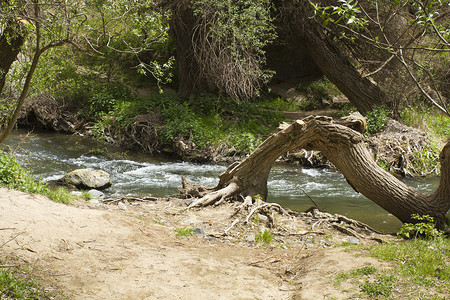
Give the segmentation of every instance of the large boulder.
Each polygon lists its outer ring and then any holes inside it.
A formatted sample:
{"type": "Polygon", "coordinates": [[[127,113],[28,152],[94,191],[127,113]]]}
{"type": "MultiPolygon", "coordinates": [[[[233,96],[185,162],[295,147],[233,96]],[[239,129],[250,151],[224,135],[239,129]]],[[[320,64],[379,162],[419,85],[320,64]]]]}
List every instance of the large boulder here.
{"type": "Polygon", "coordinates": [[[62,178],[58,180],[58,183],[66,185],[72,185],[79,189],[93,189],[102,190],[107,188],[111,186],[112,184],[110,179],[110,175],[106,172],[101,170],[96,170],[88,168],[84,169],[79,169],[72,171],[68,173],[62,178]]]}

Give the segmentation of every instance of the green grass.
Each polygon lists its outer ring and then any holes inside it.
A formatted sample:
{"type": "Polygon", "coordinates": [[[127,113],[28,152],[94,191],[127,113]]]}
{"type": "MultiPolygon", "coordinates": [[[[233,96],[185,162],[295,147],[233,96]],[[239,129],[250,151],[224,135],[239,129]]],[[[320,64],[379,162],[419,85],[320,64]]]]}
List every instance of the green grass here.
{"type": "Polygon", "coordinates": [[[364,283],[360,285],[361,291],[372,297],[376,297],[381,296],[388,297],[390,296],[396,280],[395,276],[391,275],[381,274],[376,276],[374,280],[370,280],[366,279],[364,283]]]}
{"type": "Polygon", "coordinates": [[[0,186],[25,192],[39,194],[46,196],[56,202],[68,204],[76,197],[63,188],[59,188],[55,190],[48,188],[46,183],[35,179],[30,175],[28,171],[24,170],[16,160],[15,157],[0,150],[0,186]]]}
{"type": "Polygon", "coordinates": [[[337,274],[334,283],[335,286],[339,286],[342,282],[351,278],[353,278],[363,276],[371,275],[377,272],[377,268],[370,266],[365,266],[367,267],[363,267],[347,272],[341,272],[337,274]]]}
{"type": "Polygon", "coordinates": [[[177,236],[182,237],[188,237],[193,235],[193,228],[183,227],[184,228],[179,228],[175,229],[176,233],[177,236]]]}
{"type": "Polygon", "coordinates": [[[400,275],[406,276],[414,283],[422,285],[435,285],[444,284],[450,287],[450,243],[449,239],[443,238],[437,238],[433,240],[425,240],[417,239],[393,243],[376,245],[370,250],[373,256],[384,260],[396,262],[396,272],[400,275]]]}
{"type": "MultiPolygon", "coordinates": [[[[434,299],[445,299],[445,295],[450,294],[450,239],[440,237],[439,238],[428,240],[417,239],[376,245],[370,248],[371,255],[382,260],[390,261],[394,263],[394,268],[390,270],[388,276],[393,276],[395,275],[400,292],[417,291],[417,293],[425,291],[434,299]]],[[[391,282],[394,284],[395,280],[391,282]]]]}
{"type": "Polygon", "coordinates": [[[425,106],[423,105],[412,107],[404,107],[401,113],[401,118],[404,123],[409,126],[413,127],[418,128],[430,134],[436,138],[441,139],[445,142],[450,136],[450,118],[443,113],[432,107],[425,106]]]}
{"type": "Polygon", "coordinates": [[[265,246],[270,245],[271,241],[272,241],[273,235],[270,231],[266,229],[262,232],[258,232],[255,236],[255,241],[260,244],[265,245],[265,246]]]}
{"type": "Polygon", "coordinates": [[[420,239],[404,240],[373,245],[369,246],[357,245],[357,247],[350,245],[342,245],[351,252],[358,250],[363,250],[372,256],[380,260],[390,262],[389,267],[379,267],[367,266],[346,272],[338,273],[333,279],[333,283],[335,287],[340,286],[342,282],[349,280],[358,288],[360,293],[364,293],[371,298],[392,299],[408,299],[412,295],[422,295],[419,299],[447,299],[446,296],[450,294],[450,239],[440,236],[430,239],[420,239]]]}
{"type": "MultiPolygon", "coordinates": [[[[49,293],[44,290],[36,281],[29,278],[30,275],[28,270],[22,269],[0,269],[0,299],[34,299],[38,300],[43,299],[53,299],[55,295],[49,293]]],[[[0,266],[2,263],[0,260],[0,266]]]]}

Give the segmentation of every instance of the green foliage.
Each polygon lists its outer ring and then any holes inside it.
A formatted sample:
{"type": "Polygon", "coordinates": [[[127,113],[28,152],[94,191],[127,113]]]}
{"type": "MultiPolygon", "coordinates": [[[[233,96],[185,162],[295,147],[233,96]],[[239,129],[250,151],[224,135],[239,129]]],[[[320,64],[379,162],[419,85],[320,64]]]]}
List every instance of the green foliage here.
{"type": "Polygon", "coordinates": [[[270,245],[271,241],[272,241],[273,235],[269,230],[266,229],[262,232],[258,232],[255,236],[255,242],[266,246],[269,245],[270,245]]]}
{"type": "Polygon", "coordinates": [[[366,266],[347,272],[342,272],[337,275],[334,281],[334,286],[338,286],[344,281],[350,279],[354,279],[355,281],[360,283],[359,287],[361,291],[372,297],[384,296],[387,297],[391,294],[392,290],[394,284],[397,280],[395,276],[383,273],[381,274],[377,274],[377,268],[370,266],[366,266]]]}
{"type": "MultiPolygon", "coordinates": [[[[414,152],[412,157],[410,159],[414,167],[414,170],[419,174],[434,174],[438,176],[440,172],[439,156],[440,150],[438,146],[433,147],[425,147],[420,151],[414,152]]],[[[433,142],[432,145],[433,146],[433,142]]]]}
{"type": "Polygon", "coordinates": [[[195,45],[193,55],[204,75],[224,93],[237,99],[250,99],[259,93],[262,83],[267,83],[274,72],[265,69],[265,47],[275,39],[276,33],[272,18],[272,3],[268,0],[259,0],[253,1],[245,0],[229,1],[195,0],[192,5],[198,24],[192,41],[195,45]]]}
{"type": "Polygon", "coordinates": [[[184,228],[179,228],[175,229],[176,233],[177,236],[182,237],[188,237],[193,235],[193,228],[183,227],[184,228]]]}
{"type": "Polygon", "coordinates": [[[0,186],[6,187],[12,189],[16,189],[24,192],[41,194],[48,197],[56,202],[68,204],[74,197],[73,195],[69,194],[66,190],[62,188],[55,190],[49,189],[46,184],[41,181],[36,181],[27,171],[22,168],[13,156],[1,151],[0,152],[0,186]]]}
{"type": "Polygon", "coordinates": [[[334,280],[334,286],[339,286],[342,282],[351,278],[356,278],[362,276],[366,276],[375,274],[378,270],[374,267],[370,266],[365,266],[367,267],[363,267],[347,272],[341,272],[337,274],[335,279],[334,280]]]}
{"type": "Polygon", "coordinates": [[[80,193],[82,193],[82,198],[87,201],[88,201],[94,198],[93,197],[89,192],[90,191],[86,191],[84,190],[80,193]]]}
{"type": "Polygon", "coordinates": [[[300,109],[308,111],[316,109],[322,106],[322,101],[325,100],[332,101],[331,95],[340,93],[338,89],[326,78],[316,81],[305,83],[301,83],[297,85],[297,90],[301,92],[306,94],[307,98],[300,103],[298,105],[300,109]]]}
{"type": "Polygon", "coordinates": [[[353,112],[356,112],[357,110],[355,106],[349,102],[342,102],[340,103],[335,103],[334,102],[333,107],[340,110],[339,111],[337,114],[338,117],[343,117],[347,116],[353,112]]]}
{"type": "Polygon", "coordinates": [[[1,299],[34,299],[38,300],[43,299],[53,299],[53,295],[45,293],[43,289],[37,285],[35,281],[24,279],[20,277],[14,273],[9,271],[0,269],[0,295],[1,299]]]}
{"type": "Polygon", "coordinates": [[[417,214],[412,214],[411,218],[418,221],[422,221],[423,222],[411,223],[404,223],[401,228],[397,235],[400,237],[407,239],[421,237],[423,237],[427,239],[442,238],[443,232],[438,230],[435,226],[434,220],[431,216],[425,215],[421,216],[417,214]]]}
{"type": "Polygon", "coordinates": [[[242,132],[230,136],[230,142],[235,148],[238,154],[243,154],[252,152],[255,149],[257,145],[261,143],[261,140],[257,138],[254,134],[247,132],[242,132]]]}
{"type": "Polygon", "coordinates": [[[403,107],[400,114],[401,120],[407,125],[413,127],[418,128],[429,133],[433,136],[439,139],[446,140],[450,135],[450,118],[444,114],[438,111],[433,107],[421,104],[417,104],[410,107],[403,107]]]}
{"type": "Polygon", "coordinates": [[[300,110],[296,102],[292,100],[287,100],[283,98],[279,97],[275,97],[273,98],[263,99],[262,101],[258,103],[260,108],[264,108],[279,111],[295,111],[300,110]]]}
{"type": "Polygon", "coordinates": [[[375,106],[372,111],[368,112],[366,116],[367,118],[367,133],[370,134],[374,134],[378,132],[382,131],[387,122],[388,116],[388,111],[384,108],[379,106],[375,106]]]}
{"type": "Polygon", "coordinates": [[[230,98],[225,98],[207,94],[186,100],[179,97],[175,92],[166,91],[162,93],[152,93],[143,98],[133,98],[117,101],[109,113],[103,115],[99,122],[92,127],[92,133],[98,138],[103,139],[107,133],[112,132],[121,135],[134,121],[135,116],[146,114],[156,114],[162,118],[162,122],[154,124],[157,133],[158,145],[163,146],[171,146],[180,138],[194,143],[199,150],[208,147],[222,147],[235,149],[234,154],[245,154],[251,152],[261,141],[261,136],[266,135],[277,126],[283,117],[278,113],[259,108],[257,103],[245,102],[237,102],[230,98]]]}
{"type": "Polygon", "coordinates": [[[313,6],[316,14],[320,16],[322,20],[322,26],[326,27],[330,23],[338,24],[338,23],[342,22],[348,26],[352,27],[354,29],[364,28],[367,22],[363,17],[359,17],[361,11],[359,7],[357,1],[349,0],[338,0],[339,6],[332,6],[322,7],[312,2],[310,2],[313,6]]]}
{"type": "Polygon", "coordinates": [[[203,0],[195,0],[193,5],[195,14],[207,20],[212,16],[216,19],[212,31],[214,38],[224,40],[227,47],[231,49],[235,57],[239,59],[243,59],[242,54],[251,49],[260,54],[264,54],[264,47],[268,45],[276,36],[274,27],[272,23],[271,10],[272,5],[270,1],[266,0],[248,1],[250,0],[225,1],[203,0]]]}

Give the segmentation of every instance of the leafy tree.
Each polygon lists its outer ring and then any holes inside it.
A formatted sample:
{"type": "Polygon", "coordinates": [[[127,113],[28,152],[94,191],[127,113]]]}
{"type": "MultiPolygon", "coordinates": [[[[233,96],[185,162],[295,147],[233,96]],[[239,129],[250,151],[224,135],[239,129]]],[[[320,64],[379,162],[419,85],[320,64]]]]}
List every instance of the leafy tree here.
{"type": "Polygon", "coordinates": [[[148,50],[150,46],[167,38],[167,28],[163,15],[158,12],[151,1],[142,1],[138,2],[125,0],[84,1],[78,0],[67,2],[57,2],[49,0],[11,0],[1,2],[0,11],[1,36],[0,41],[8,46],[2,50],[12,50],[2,56],[1,73],[1,80],[7,74],[25,39],[25,31],[27,38],[23,54],[29,61],[25,79],[16,103],[14,111],[5,130],[0,134],[0,142],[4,140],[14,126],[29,90],[34,73],[43,54],[53,48],[69,45],[80,51],[88,52],[104,58],[110,57],[112,52],[132,55],[139,61],[138,65],[141,70],[149,69],[149,66],[140,60],[140,55],[148,50]]]}

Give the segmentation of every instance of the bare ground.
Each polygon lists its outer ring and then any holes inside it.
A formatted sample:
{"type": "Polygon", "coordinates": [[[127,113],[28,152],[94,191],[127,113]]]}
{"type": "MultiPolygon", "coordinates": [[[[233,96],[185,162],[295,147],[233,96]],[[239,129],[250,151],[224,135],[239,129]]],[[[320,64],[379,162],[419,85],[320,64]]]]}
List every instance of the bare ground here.
{"type": "MultiPolygon", "coordinates": [[[[269,247],[254,242],[254,234],[266,226],[263,217],[253,218],[247,225],[243,221],[245,215],[233,214],[235,210],[233,204],[227,203],[217,207],[197,210],[186,210],[184,200],[172,201],[163,200],[142,202],[125,203],[120,210],[117,205],[95,205],[84,202],[77,202],[72,205],[57,204],[42,196],[32,195],[0,188],[0,258],[31,264],[40,268],[45,285],[50,289],[62,290],[64,295],[56,297],[72,299],[343,299],[360,294],[357,286],[334,287],[333,280],[338,273],[369,265],[384,268],[383,264],[372,258],[365,256],[362,250],[346,252],[345,248],[336,246],[350,238],[323,220],[307,215],[300,217],[275,215],[274,237],[269,247]],[[190,237],[178,237],[174,229],[183,227],[196,228],[199,232],[190,237]]],[[[358,235],[361,244],[372,244],[374,239],[389,239],[389,237],[373,234],[358,235]]]]}

